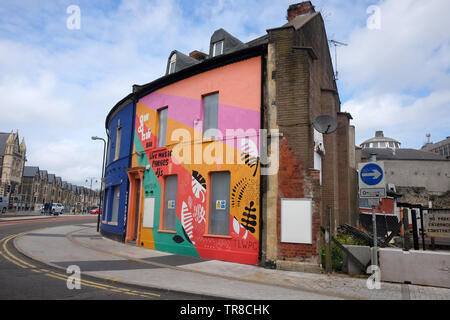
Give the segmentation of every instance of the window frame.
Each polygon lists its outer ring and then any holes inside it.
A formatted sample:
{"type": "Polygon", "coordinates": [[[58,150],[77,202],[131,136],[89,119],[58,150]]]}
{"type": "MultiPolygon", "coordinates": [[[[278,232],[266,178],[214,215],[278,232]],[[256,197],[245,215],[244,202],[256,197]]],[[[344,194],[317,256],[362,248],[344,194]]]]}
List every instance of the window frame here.
{"type": "Polygon", "coordinates": [[[122,133],[122,127],[120,123],[120,118],[118,121],[118,125],[116,131],[115,151],[114,161],[118,160],[120,156],[121,137],[122,133]]]}
{"type": "Polygon", "coordinates": [[[232,178],[231,175],[231,171],[213,171],[209,173],[209,184],[207,198],[207,224],[206,233],[208,233],[203,236],[209,237],[226,238],[231,238],[231,225],[230,221],[231,211],[231,202],[230,204],[231,196],[231,182],[232,178]],[[211,219],[213,211],[212,207],[215,206],[214,201],[214,196],[213,189],[214,191],[213,181],[213,175],[221,173],[227,173],[229,178],[228,185],[228,198],[226,199],[226,203],[227,209],[225,209],[226,213],[226,221],[228,221],[226,228],[229,232],[227,234],[219,233],[212,233],[212,223],[211,219]]]}
{"type": "Polygon", "coordinates": [[[157,117],[158,124],[157,135],[158,133],[157,139],[157,143],[156,147],[159,148],[163,148],[167,146],[167,134],[168,114],[168,106],[166,106],[157,110],[157,114],[158,118],[157,117]],[[161,140],[162,134],[161,136],[162,131],[161,126],[161,116],[164,111],[167,113],[165,119],[165,124],[164,141],[161,140]]]}
{"type": "Polygon", "coordinates": [[[167,211],[166,212],[167,194],[166,196],[167,190],[167,179],[174,177],[176,178],[176,197],[174,198],[178,198],[178,186],[179,178],[177,174],[172,174],[174,175],[168,175],[164,176],[164,183],[161,202],[161,207],[162,214],[160,214],[160,221],[159,228],[158,232],[169,233],[176,233],[176,224],[178,205],[178,199],[175,199],[175,205],[174,220],[173,230],[171,229],[166,229],[165,223],[166,221],[166,215],[167,211]]]}
{"type": "Polygon", "coordinates": [[[168,74],[172,74],[175,73],[176,67],[176,54],[173,54],[170,59],[169,62],[168,74]]]}
{"type": "Polygon", "coordinates": [[[219,40],[221,41],[214,42],[213,45],[213,57],[215,57],[223,54],[224,44],[224,40],[219,40]],[[220,53],[215,52],[217,51],[217,45],[220,44],[221,44],[220,51],[220,53]]]}
{"type": "MultiPolygon", "coordinates": [[[[219,119],[219,92],[217,91],[218,92],[213,92],[202,96],[202,123],[203,121],[202,128],[202,136],[204,140],[214,139],[218,135],[219,119]],[[210,126],[207,129],[206,124],[206,119],[205,115],[209,114],[209,110],[210,112],[211,108],[205,108],[205,100],[213,96],[217,96],[217,105],[213,106],[216,108],[216,115],[214,120],[215,127],[210,126]],[[210,130],[216,130],[216,133],[212,135],[205,135],[205,133],[210,130]],[[208,109],[208,113],[206,112],[208,109]]],[[[210,123],[207,124],[210,125],[210,123]]]]}

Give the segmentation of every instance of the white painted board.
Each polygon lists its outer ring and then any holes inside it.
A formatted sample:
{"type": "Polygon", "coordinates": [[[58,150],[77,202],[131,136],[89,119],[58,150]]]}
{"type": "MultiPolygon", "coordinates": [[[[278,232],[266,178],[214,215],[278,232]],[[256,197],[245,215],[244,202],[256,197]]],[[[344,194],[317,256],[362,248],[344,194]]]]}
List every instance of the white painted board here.
{"type": "Polygon", "coordinates": [[[281,242],[286,243],[312,244],[312,199],[281,199],[281,242]]]}
{"type": "Polygon", "coordinates": [[[153,228],[154,226],[154,220],[155,202],[155,198],[153,197],[146,197],[144,200],[143,224],[143,228],[153,228]]]}

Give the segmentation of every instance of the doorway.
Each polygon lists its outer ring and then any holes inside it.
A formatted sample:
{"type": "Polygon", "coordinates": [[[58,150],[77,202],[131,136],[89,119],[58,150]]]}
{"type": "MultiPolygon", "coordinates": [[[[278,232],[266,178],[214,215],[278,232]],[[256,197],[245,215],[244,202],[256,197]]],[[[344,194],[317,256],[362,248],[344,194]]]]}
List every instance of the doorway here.
{"type": "Polygon", "coordinates": [[[127,226],[125,239],[125,243],[135,242],[138,247],[139,246],[140,226],[140,217],[142,213],[141,199],[142,189],[142,184],[144,173],[145,167],[137,167],[126,170],[130,184],[130,188],[128,202],[130,204],[128,208],[127,219],[127,226]]]}

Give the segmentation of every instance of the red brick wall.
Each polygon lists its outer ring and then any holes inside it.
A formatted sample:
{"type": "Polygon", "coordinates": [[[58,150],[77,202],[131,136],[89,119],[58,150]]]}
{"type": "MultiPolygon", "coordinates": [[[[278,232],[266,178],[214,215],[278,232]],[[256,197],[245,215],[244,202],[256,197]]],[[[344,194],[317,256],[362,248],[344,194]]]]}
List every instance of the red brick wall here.
{"type": "Polygon", "coordinates": [[[289,149],[287,145],[287,141],[284,137],[280,143],[280,167],[278,176],[279,182],[277,212],[277,219],[278,255],[280,259],[295,260],[309,260],[312,256],[318,256],[317,243],[320,233],[320,172],[316,170],[306,170],[303,164],[297,156],[295,156],[293,150],[289,149]],[[313,198],[312,245],[306,244],[281,243],[281,198],[313,198]]]}

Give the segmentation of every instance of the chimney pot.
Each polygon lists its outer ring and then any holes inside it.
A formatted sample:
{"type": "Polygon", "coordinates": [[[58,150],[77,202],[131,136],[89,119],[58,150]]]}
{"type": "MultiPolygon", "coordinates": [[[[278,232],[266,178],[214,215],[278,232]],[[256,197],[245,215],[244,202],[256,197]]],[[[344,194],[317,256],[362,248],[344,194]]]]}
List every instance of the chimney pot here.
{"type": "Polygon", "coordinates": [[[378,137],[384,137],[384,135],[383,131],[376,131],[375,136],[378,137]]]}

